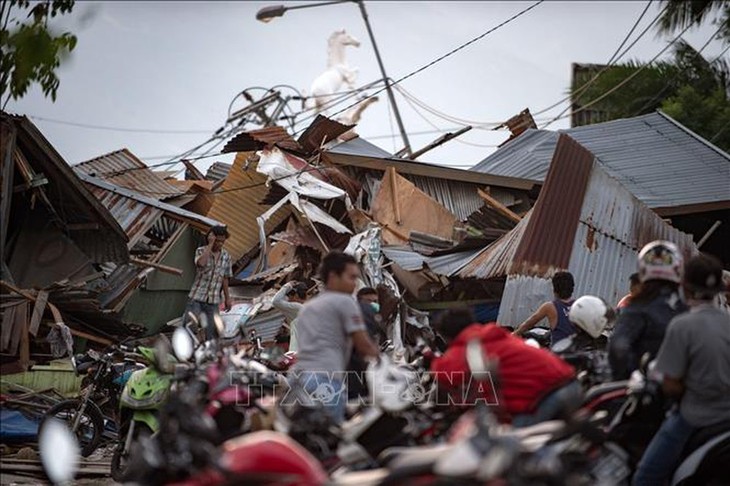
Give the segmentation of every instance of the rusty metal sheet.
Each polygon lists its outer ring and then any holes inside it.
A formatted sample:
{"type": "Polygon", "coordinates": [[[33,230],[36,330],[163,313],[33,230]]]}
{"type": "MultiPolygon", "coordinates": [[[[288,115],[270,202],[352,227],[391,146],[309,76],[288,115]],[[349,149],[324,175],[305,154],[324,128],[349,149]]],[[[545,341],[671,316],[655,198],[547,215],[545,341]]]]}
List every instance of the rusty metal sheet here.
{"type": "Polygon", "coordinates": [[[173,185],[151,170],[129,150],[125,148],[72,166],[74,171],[102,179],[119,186],[136,191],[147,196],[162,200],[184,194],[184,190],[173,185]]]}
{"type": "MultiPolygon", "coordinates": [[[[269,190],[266,186],[267,177],[256,170],[257,162],[247,163],[247,159],[253,154],[244,152],[237,155],[232,168],[216,196],[208,216],[220,221],[228,226],[230,237],[225,244],[225,248],[230,252],[234,262],[258,245],[259,239],[256,218],[264,213],[271,206],[258,203],[266,197],[269,190]],[[242,191],[237,188],[247,188],[242,191]]],[[[275,213],[266,223],[265,228],[267,233],[273,230],[290,214],[290,210],[286,208],[275,213]]]]}
{"type": "Polygon", "coordinates": [[[262,149],[265,147],[274,145],[284,150],[290,150],[299,153],[303,152],[302,148],[289,134],[285,128],[277,126],[272,126],[242,133],[236,136],[227,143],[222,150],[222,153],[241,152],[254,152],[262,149]]]}
{"type": "Polygon", "coordinates": [[[317,115],[315,119],[307,128],[298,139],[299,145],[308,153],[314,153],[327,143],[335,139],[355,126],[356,125],[345,125],[321,115],[317,115]]]}
{"type": "Polygon", "coordinates": [[[515,255],[515,263],[521,266],[512,270],[520,273],[534,269],[538,272],[547,267],[567,268],[569,261],[573,242],[588,182],[594,163],[594,155],[567,135],[561,135],[556,148],[551,167],[539,198],[533,209],[533,214],[515,255]]]}
{"type": "Polygon", "coordinates": [[[212,164],[208,169],[205,175],[205,179],[213,181],[224,180],[232,168],[232,164],[217,161],[212,164]]]}
{"type": "Polygon", "coordinates": [[[459,278],[467,278],[488,279],[502,277],[507,275],[514,261],[516,251],[532,215],[532,211],[527,213],[516,227],[483,250],[458,273],[459,278]]]}

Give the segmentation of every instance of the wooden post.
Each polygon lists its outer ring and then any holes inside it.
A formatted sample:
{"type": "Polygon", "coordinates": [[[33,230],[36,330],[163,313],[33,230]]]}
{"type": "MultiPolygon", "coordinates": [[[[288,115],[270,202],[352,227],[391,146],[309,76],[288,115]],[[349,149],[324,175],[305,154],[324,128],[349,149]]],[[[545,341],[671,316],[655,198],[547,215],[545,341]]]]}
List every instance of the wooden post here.
{"type": "Polygon", "coordinates": [[[518,215],[505,206],[500,202],[484,191],[480,189],[477,189],[479,196],[486,201],[485,202],[496,210],[503,215],[517,223],[521,221],[522,218],[518,215]]]}
{"type": "Polygon", "coordinates": [[[390,175],[391,187],[393,198],[394,211],[396,219],[396,224],[401,225],[402,223],[398,193],[397,188],[397,173],[394,167],[390,166],[388,170],[390,175]]]}
{"type": "Polygon", "coordinates": [[[140,259],[134,257],[130,257],[129,260],[133,264],[142,266],[151,267],[161,271],[167,273],[179,276],[183,276],[183,270],[176,268],[140,259]]]}

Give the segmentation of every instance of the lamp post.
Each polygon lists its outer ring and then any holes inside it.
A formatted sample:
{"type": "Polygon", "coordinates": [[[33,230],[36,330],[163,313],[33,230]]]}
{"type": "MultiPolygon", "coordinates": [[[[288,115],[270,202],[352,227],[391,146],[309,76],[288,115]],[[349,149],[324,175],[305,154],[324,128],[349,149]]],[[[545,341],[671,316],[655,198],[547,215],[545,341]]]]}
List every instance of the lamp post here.
{"type": "Polygon", "coordinates": [[[286,11],[310,8],[329,5],[354,2],[358,5],[368,33],[378,64],[385,87],[387,92],[388,98],[393,110],[403,143],[406,155],[410,157],[412,151],[393,92],[390,79],[386,74],[384,65],[380,55],[368,17],[363,0],[337,0],[331,1],[291,6],[277,5],[265,7],[259,10],[256,15],[257,20],[267,23],[277,17],[283,16],[286,11]]]}

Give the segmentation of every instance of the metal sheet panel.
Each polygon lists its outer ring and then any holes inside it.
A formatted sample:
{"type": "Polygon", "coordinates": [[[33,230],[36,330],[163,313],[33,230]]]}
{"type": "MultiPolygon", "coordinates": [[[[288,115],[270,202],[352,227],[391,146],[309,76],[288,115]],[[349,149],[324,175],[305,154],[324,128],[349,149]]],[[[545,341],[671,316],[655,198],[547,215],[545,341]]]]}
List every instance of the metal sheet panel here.
{"type": "Polygon", "coordinates": [[[545,278],[540,277],[517,275],[508,276],[504,289],[500,305],[497,321],[500,325],[515,327],[522,323],[526,319],[544,302],[553,299],[552,286],[550,280],[545,278]]]}
{"type": "Polygon", "coordinates": [[[236,136],[227,143],[223,148],[222,153],[238,152],[254,152],[260,150],[266,146],[275,145],[283,149],[298,152],[303,152],[302,148],[289,134],[285,128],[277,126],[272,126],[241,133],[236,136]]]}
{"type": "Polygon", "coordinates": [[[272,342],[285,321],[283,314],[276,310],[272,310],[267,312],[258,314],[243,326],[244,339],[248,337],[248,334],[253,328],[256,332],[257,336],[261,337],[263,342],[272,342]]]}
{"type": "MultiPolygon", "coordinates": [[[[225,247],[235,261],[260,243],[256,218],[264,213],[271,206],[258,203],[266,197],[269,190],[266,186],[267,177],[256,170],[256,163],[246,163],[250,153],[239,153],[236,157],[232,168],[225,180],[207,216],[222,222],[228,226],[230,237],[226,242],[225,247]]],[[[288,207],[276,212],[267,222],[265,227],[267,235],[291,213],[288,207]]]]}
{"type": "Polygon", "coordinates": [[[157,221],[163,214],[162,210],[142,203],[96,186],[89,184],[89,188],[93,193],[111,213],[123,229],[129,238],[128,247],[131,249],[157,221]]]}
{"type": "Polygon", "coordinates": [[[665,208],[730,200],[730,155],[692,132],[665,114],[659,112],[646,115],[562,130],[558,133],[541,130],[529,130],[476,165],[472,170],[496,175],[544,180],[560,133],[568,134],[594,154],[604,170],[651,208],[665,208]]]}
{"type": "Polygon", "coordinates": [[[488,279],[506,276],[511,268],[518,245],[522,238],[531,217],[532,212],[530,210],[512,230],[487,247],[478,254],[469,263],[464,266],[457,275],[462,278],[467,278],[488,279]]]}
{"type": "Polygon", "coordinates": [[[75,172],[100,178],[116,185],[136,191],[144,195],[158,199],[165,199],[183,194],[184,190],[167,182],[158,174],[149,169],[145,164],[130,151],[125,148],[72,166],[75,172]]]}
{"type": "Polygon", "coordinates": [[[480,186],[476,184],[463,183],[456,181],[413,175],[405,177],[421,190],[439,202],[448,209],[461,221],[465,221],[473,213],[483,206],[484,202],[478,195],[477,190],[480,186]]]}
{"type": "Polygon", "coordinates": [[[216,181],[224,179],[228,174],[232,168],[232,164],[217,161],[213,163],[208,169],[206,173],[205,178],[209,180],[216,181]]]}
{"type": "Polygon", "coordinates": [[[306,129],[302,134],[297,141],[304,149],[308,153],[313,153],[325,144],[335,139],[355,126],[353,125],[345,125],[321,115],[317,115],[315,119],[306,129]]]}
{"type": "Polygon", "coordinates": [[[523,274],[530,272],[541,276],[548,267],[567,268],[583,202],[591,172],[594,166],[594,157],[590,152],[566,135],[561,135],[543,188],[537,202],[532,210],[533,214],[517,249],[512,271],[523,274]]]}

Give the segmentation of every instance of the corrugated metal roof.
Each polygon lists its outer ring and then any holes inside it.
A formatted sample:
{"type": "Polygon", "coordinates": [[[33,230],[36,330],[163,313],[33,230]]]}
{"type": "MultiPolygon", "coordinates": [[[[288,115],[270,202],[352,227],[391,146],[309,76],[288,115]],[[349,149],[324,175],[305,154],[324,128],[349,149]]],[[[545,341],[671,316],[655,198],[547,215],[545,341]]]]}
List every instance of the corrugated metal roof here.
{"type": "Polygon", "coordinates": [[[525,231],[519,236],[519,226],[492,246],[502,246],[501,256],[513,259],[512,264],[497,265],[489,255],[482,254],[472,262],[481,264],[476,270],[467,266],[462,273],[471,271],[471,276],[478,276],[486,268],[493,268],[490,277],[504,275],[505,268],[509,272],[500,309],[499,322],[505,325],[519,324],[544,301],[553,298],[549,279],[556,270],[566,269],[573,274],[576,282],[575,296],[590,294],[599,296],[614,304],[628,289],[628,278],[637,268],[637,253],[643,245],[659,238],[675,242],[687,257],[697,250],[691,236],[671,227],[601,168],[597,161],[591,163],[590,178],[582,185],[557,176],[570,169],[580,173],[590,152],[576,144],[567,135],[562,135],[545,185],[525,231]],[[544,224],[533,223],[539,217],[546,219],[556,213],[578,222],[570,237],[553,232],[544,224]],[[510,238],[521,248],[548,245],[556,250],[549,249],[543,254],[535,251],[527,262],[518,249],[511,257],[506,242],[510,238]],[[564,265],[553,255],[568,251],[568,262],[564,265]],[[574,207],[578,207],[578,215],[570,216],[574,207]],[[546,236],[556,241],[552,243],[546,240],[546,236]],[[564,211],[568,204],[570,211],[564,211]]]}
{"type": "Polygon", "coordinates": [[[283,314],[275,310],[271,310],[271,311],[260,313],[255,316],[243,326],[243,333],[245,338],[248,338],[248,334],[253,328],[256,332],[256,335],[261,338],[263,342],[268,342],[273,341],[285,321],[283,314]]]}
{"type": "Polygon", "coordinates": [[[572,242],[574,238],[589,178],[594,165],[594,157],[590,152],[566,135],[561,135],[546,182],[542,189],[541,194],[532,210],[532,216],[514,257],[515,263],[521,265],[520,269],[513,268],[514,273],[536,272],[541,275],[546,267],[566,268],[569,262],[572,242]]]}
{"type": "Polygon", "coordinates": [[[406,177],[418,188],[430,196],[435,199],[455,215],[460,221],[464,221],[473,213],[483,206],[484,202],[478,195],[477,190],[480,186],[476,184],[463,183],[455,181],[415,175],[411,175],[406,177]]]}
{"type": "Polygon", "coordinates": [[[160,199],[164,199],[177,196],[185,192],[181,189],[169,183],[156,173],[151,170],[128,149],[125,148],[72,166],[74,171],[102,179],[119,186],[136,191],[146,196],[160,199]]]}
{"type": "Polygon", "coordinates": [[[298,152],[303,152],[302,148],[289,134],[285,128],[277,126],[271,126],[242,133],[236,136],[227,143],[223,148],[222,153],[238,152],[254,152],[262,149],[267,146],[275,145],[282,149],[298,152]]]}
{"type": "Polygon", "coordinates": [[[490,279],[507,275],[512,265],[517,248],[520,241],[530,220],[531,212],[528,212],[517,225],[508,233],[503,236],[483,250],[458,273],[458,277],[465,278],[490,279]]]}
{"type": "Polygon", "coordinates": [[[335,139],[350,129],[355,125],[345,125],[321,115],[317,115],[315,119],[302,134],[297,141],[307,153],[312,153],[316,151],[325,144],[335,139]]]}
{"type": "MultiPolygon", "coordinates": [[[[589,149],[597,158],[603,168],[650,208],[667,208],[687,205],[730,201],[730,155],[706,141],[663,113],[659,112],[632,118],[561,130],[589,149]]],[[[518,138],[504,146],[475,166],[471,170],[498,175],[543,180],[547,174],[559,133],[540,130],[528,130],[518,138]]]]}
{"type": "MultiPolygon", "coordinates": [[[[177,207],[140,194],[135,191],[116,186],[100,179],[79,173],[80,178],[86,183],[88,187],[109,209],[128,235],[133,234],[137,239],[163,214],[173,219],[183,221],[205,232],[212,227],[222,224],[218,221],[177,207]]],[[[133,239],[130,235],[130,246],[133,239]]]]}
{"type": "MultiPolygon", "coordinates": [[[[259,244],[259,233],[256,218],[268,210],[271,206],[259,204],[265,197],[269,190],[266,186],[267,177],[256,170],[257,162],[246,163],[251,153],[244,153],[237,154],[232,168],[225,180],[207,216],[222,222],[228,226],[230,237],[226,242],[225,247],[235,261],[259,244]],[[233,190],[244,187],[247,189],[241,190],[233,190]]],[[[289,208],[282,208],[271,217],[265,225],[266,234],[270,234],[272,230],[282,222],[290,213],[289,208]]]]}
{"type": "Polygon", "coordinates": [[[403,269],[409,271],[420,271],[427,267],[432,272],[439,275],[450,276],[454,274],[472,260],[481,250],[475,249],[452,253],[440,256],[430,257],[419,254],[409,247],[395,246],[384,246],[381,250],[385,256],[403,269]]]}
{"type": "Polygon", "coordinates": [[[326,150],[332,153],[346,155],[353,155],[376,158],[393,158],[392,154],[377,146],[358,136],[350,140],[339,143],[326,150]]]}
{"type": "Polygon", "coordinates": [[[205,178],[208,180],[216,181],[224,179],[228,174],[231,169],[232,165],[224,162],[217,161],[212,164],[208,169],[206,173],[205,178]]]}

